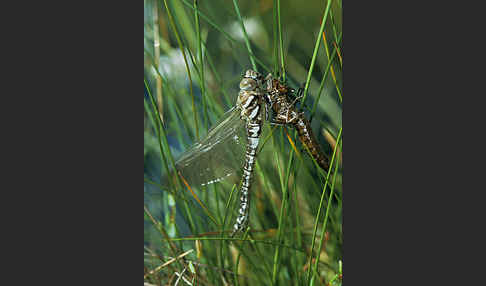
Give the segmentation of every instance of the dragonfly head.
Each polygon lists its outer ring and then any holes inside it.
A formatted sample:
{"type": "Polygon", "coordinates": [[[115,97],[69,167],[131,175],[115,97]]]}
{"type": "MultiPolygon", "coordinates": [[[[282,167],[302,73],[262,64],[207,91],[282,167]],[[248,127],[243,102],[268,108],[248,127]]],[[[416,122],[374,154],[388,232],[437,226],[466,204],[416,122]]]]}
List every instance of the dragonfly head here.
{"type": "Polygon", "coordinates": [[[241,91],[242,90],[249,91],[254,90],[259,87],[257,80],[250,78],[249,78],[246,77],[241,80],[239,86],[241,91]]]}
{"type": "Polygon", "coordinates": [[[251,78],[257,80],[257,79],[261,79],[262,77],[262,76],[259,72],[251,70],[252,69],[250,69],[246,71],[244,77],[247,78],[251,78]]]}

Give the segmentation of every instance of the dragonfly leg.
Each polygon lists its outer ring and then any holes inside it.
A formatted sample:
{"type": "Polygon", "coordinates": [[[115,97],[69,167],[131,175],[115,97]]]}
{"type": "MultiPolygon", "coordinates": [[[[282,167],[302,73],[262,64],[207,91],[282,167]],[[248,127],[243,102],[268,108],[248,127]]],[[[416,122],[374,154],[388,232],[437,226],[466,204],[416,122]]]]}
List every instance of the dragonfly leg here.
{"type": "Polygon", "coordinates": [[[269,112],[270,114],[269,110],[269,106],[270,106],[272,105],[268,102],[267,102],[263,105],[265,105],[265,115],[266,121],[269,121],[269,112]]]}
{"type": "Polygon", "coordinates": [[[298,94],[294,95],[295,91],[296,90],[292,89],[290,91],[290,97],[294,99],[292,103],[291,102],[291,106],[293,106],[299,101],[303,98],[303,92],[304,90],[303,86],[298,88],[297,93],[298,94]]]}
{"type": "MultiPolygon", "coordinates": [[[[294,100],[291,104],[293,106],[304,97],[303,96],[301,93],[302,92],[298,92],[297,98],[296,96],[294,100]]],[[[301,90],[300,87],[299,90],[301,90]]]]}

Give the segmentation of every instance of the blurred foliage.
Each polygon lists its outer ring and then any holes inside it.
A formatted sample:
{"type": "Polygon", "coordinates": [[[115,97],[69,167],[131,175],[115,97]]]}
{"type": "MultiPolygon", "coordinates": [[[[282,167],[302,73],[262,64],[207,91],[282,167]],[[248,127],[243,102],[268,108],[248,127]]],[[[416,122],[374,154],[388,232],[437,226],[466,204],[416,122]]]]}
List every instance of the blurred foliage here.
{"type": "Polygon", "coordinates": [[[180,275],[179,285],[187,285],[187,281],[199,285],[271,285],[341,284],[342,238],[342,158],[340,150],[334,161],[338,168],[335,176],[324,173],[316,165],[299,142],[295,130],[278,126],[272,133],[267,122],[265,129],[269,139],[262,148],[257,159],[258,164],[252,188],[251,230],[244,238],[230,239],[225,231],[230,230],[238,205],[236,191],[232,192],[232,182],[216,183],[204,192],[195,191],[209,208],[212,218],[207,215],[188,190],[179,182],[168,180],[167,170],[173,169],[173,161],[199,139],[234,105],[238,92],[238,84],[245,70],[252,68],[252,55],[258,71],[264,74],[280,75],[292,88],[306,87],[306,96],[301,108],[312,121],[312,127],[324,151],[331,157],[336,149],[336,139],[341,144],[342,120],[342,1],[332,1],[327,11],[328,1],[236,1],[144,0],[144,282],[157,285],[174,285],[180,275]],[[242,17],[246,35],[242,30],[238,14],[242,17]],[[327,19],[322,34],[320,29],[323,18],[327,19]],[[288,137],[298,147],[293,149],[288,137]],[[170,259],[184,254],[183,258],[176,260],[170,259]]]}

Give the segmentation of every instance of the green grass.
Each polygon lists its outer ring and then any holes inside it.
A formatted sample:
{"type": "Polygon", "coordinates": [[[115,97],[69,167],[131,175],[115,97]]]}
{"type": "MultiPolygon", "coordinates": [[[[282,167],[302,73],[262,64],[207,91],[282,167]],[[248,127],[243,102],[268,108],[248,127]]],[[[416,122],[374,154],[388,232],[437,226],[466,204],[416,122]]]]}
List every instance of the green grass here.
{"type": "MultiPolygon", "coordinates": [[[[144,281],[154,285],[174,285],[182,272],[183,278],[197,285],[340,285],[342,281],[342,135],[342,1],[309,1],[304,5],[298,1],[237,1],[145,0],[144,35],[144,215],[144,281]],[[251,68],[264,73],[280,74],[293,88],[304,87],[305,101],[301,106],[307,117],[312,116],[312,128],[326,153],[332,157],[332,172],[324,173],[298,140],[294,129],[266,125],[253,178],[249,231],[233,238],[229,237],[238,207],[238,181],[229,179],[206,187],[186,186],[183,181],[172,173],[177,158],[208,131],[236,101],[239,82],[244,71],[251,68]]],[[[178,285],[188,285],[180,278],[178,285]]]]}

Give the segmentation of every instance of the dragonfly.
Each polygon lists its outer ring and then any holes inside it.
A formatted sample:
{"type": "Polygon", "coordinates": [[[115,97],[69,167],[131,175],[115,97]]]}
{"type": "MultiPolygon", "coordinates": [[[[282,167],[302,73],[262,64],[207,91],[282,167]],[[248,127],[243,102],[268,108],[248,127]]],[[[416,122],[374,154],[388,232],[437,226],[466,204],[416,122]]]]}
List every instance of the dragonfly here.
{"type": "Polygon", "coordinates": [[[250,195],[251,182],[257,149],[259,144],[259,140],[262,133],[263,121],[262,113],[264,108],[268,117],[268,102],[265,101],[265,93],[262,87],[263,81],[263,76],[259,73],[249,69],[240,83],[240,90],[237,101],[237,108],[241,111],[240,116],[246,123],[247,143],[245,155],[245,162],[243,168],[243,173],[242,184],[240,192],[240,203],[239,214],[234,225],[232,236],[246,227],[249,219],[250,195]]]}
{"type": "MultiPolygon", "coordinates": [[[[210,129],[205,137],[187,150],[175,163],[175,168],[178,175],[187,186],[192,189],[227,182],[234,184],[240,183],[240,200],[237,218],[233,226],[232,236],[248,227],[250,204],[250,193],[258,148],[263,129],[264,122],[268,117],[270,105],[263,86],[264,78],[260,73],[252,70],[247,70],[239,84],[240,89],[235,106],[225,113],[217,123],[210,129]]],[[[162,181],[168,181],[167,175],[162,181]]]]}
{"type": "Polygon", "coordinates": [[[203,139],[192,146],[176,161],[175,166],[178,174],[190,188],[208,186],[217,183],[229,182],[231,186],[240,182],[240,200],[238,212],[231,236],[243,230],[248,226],[249,218],[251,188],[257,152],[265,120],[273,125],[294,126],[298,131],[300,141],[307,146],[321,168],[327,171],[329,167],[328,160],[321,150],[308,121],[303,113],[297,112],[295,104],[301,97],[292,98],[293,89],[282,83],[270,74],[265,78],[258,72],[248,69],[240,82],[240,90],[234,107],[227,111],[203,139]]]}

